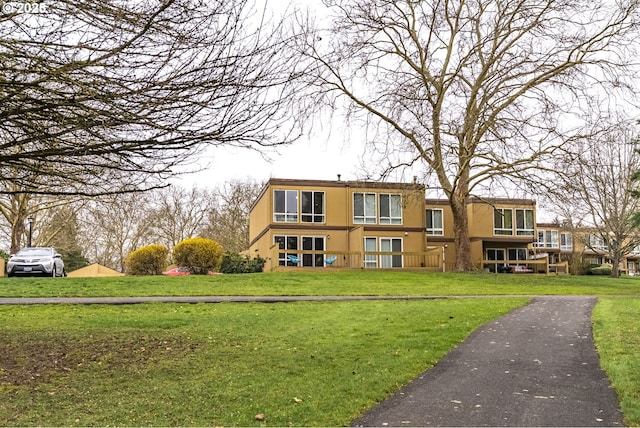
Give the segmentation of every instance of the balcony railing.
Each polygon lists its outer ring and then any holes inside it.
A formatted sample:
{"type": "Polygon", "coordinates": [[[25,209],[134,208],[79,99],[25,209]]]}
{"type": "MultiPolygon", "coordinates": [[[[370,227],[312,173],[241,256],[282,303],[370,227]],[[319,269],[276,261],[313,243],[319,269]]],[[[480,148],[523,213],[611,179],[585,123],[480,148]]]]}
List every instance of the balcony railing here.
{"type": "Polygon", "coordinates": [[[552,263],[554,264],[549,263],[548,259],[546,258],[522,260],[483,260],[481,268],[490,272],[499,273],[527,273],[550,274],[569,274],[569,266],[568,262],[552,263]]]}
{"type": "Polygon", "coordinates": [[[441,249],[424,252],[373,252],[369,251],[349,252],[316,251],[306,250],[285,250],[274,247],[271,252],[271,256],[268,265],[272,271],[277,269],[290,268],[357,269],[366,268],[401,269],[422,269],[434,271],[443,271],[442,254],[441,249]]]}

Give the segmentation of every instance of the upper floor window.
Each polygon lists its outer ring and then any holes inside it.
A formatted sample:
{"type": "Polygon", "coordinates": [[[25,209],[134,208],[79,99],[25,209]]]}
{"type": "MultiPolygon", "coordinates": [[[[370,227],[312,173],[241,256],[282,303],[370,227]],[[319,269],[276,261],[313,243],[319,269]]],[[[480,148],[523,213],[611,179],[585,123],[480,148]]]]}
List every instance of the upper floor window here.
{"type": "Polygon", "coordinates": [[[496,208],[494,211],[494,235],[513,235],[513,225],[512,220],[513,213],[511,209],[496,208]]]}
{"type": "Polygon", "coordinates": [[[301,222],[324,223],[325,221],[325,208],[324,204],[325,198],[325,192],[317,191],[301,191],[301,222]]]}
{"type": "Polygon", "coordinates": [[[298,222],[298,190],[274,190],[274,221],[279,222],[298,222]]]}
{"type": "Polygon", "coordinates": [[[560,234],[560,246],[561,250],[573,250],[572,234],[567,232],[564,232],[560,234]]]}
{"type": "Polygon", "coordinates": [[[559,248],[558,234],[558,230],[538,230],[537,235],[537,241],[535,246],[542,248],[559,248]]]}
{"type": "Polygon", "coordinates": [[[353,193],[353,199],[354,203],[353,207],[354,213],[354,223],[361,224],[365,223],[370,224],[376,224],[376,193],[353,193]]]}
{"type": "Polygon", "coordinates": [[[603,237],[597,234],[590,234],[589,237],[589,245],[591,249],[607,250],[608,248],[607,244],[605,241],[603,237]]]}
{"type": "MultiPolygon", "coordinates": [[[[516,235],[523,236],[534,236],[534,211],[531,209],[516,209],[516,235]]],[[[557,230],[556,232],[556,241],[557,239],[557,230]]]]}
{"type": "Polygon", "coordinates": [[[443,220],[443,209],[426,209],[426,231],[427,235],[444,235],[443,220]]]}
{"type": "Polygon", "coordinates": [[[402,224],[402,198],[400,194],[380,194],[379,199],[380,219],[379,217],[380,224],[402,224]]]}

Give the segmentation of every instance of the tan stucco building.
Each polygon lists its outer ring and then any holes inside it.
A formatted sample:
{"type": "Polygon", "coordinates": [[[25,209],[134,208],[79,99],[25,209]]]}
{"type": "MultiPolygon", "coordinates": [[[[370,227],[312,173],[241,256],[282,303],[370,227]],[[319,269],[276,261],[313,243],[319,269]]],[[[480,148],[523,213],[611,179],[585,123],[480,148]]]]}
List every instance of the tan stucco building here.
{"type": "Polygon", "coordinates": [[[250,211],[250,245],[249,254],[267,258],[270,268],[295,266],[310,267],[392,268],[413,267],[425,267],[427,246],[425,236],[424,186],[416,183],[378,183],[359,181],[294,180],[272,178],[266,184],[250,211]]]}

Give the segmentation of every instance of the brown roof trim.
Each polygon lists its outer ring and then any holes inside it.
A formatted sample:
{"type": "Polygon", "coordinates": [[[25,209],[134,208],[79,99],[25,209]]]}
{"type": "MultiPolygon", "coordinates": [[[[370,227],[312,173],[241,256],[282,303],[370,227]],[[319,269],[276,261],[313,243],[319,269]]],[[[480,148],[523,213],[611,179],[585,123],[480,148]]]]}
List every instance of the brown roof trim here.
{"type": "Polygon", "coordinates": [[[302,179],[292,179],[272,178],[267,182],[265,187],[278,185],[314,187],[344,187],[367,188],[391,189],[404,190],[425,190],[425,185],[418,183],[381,182],[367,181],[318,180],[302,179]]]}
{"type": "MultiPolygon", "coordinates": [[[[513,198],[493,198],[489,197],[485,198],[481,198],[476,196],[473,196],[467,199],[467,204],[477,204],[500,205],[504,204],[507,205],[528,205],[535,206],[537,201],[533,199],[513,198]]],[[[451,205],[448,199],[425,199],[426,205],[447,206],[451,205]]]]}

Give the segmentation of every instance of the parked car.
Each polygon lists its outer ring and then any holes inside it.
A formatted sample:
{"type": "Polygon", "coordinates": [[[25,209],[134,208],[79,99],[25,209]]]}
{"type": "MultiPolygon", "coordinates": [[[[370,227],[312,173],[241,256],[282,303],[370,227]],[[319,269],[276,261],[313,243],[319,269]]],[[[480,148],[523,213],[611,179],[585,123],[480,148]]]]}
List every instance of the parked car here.
{"type": "Polygon", "coordinates": [[[36,275],[58,277],[66,276],[64,265],[61,255],[52,247],[27,247],[20,250],[15,254],[11,255],[7,263],[7,275],[10,277],[36,275]]]}

